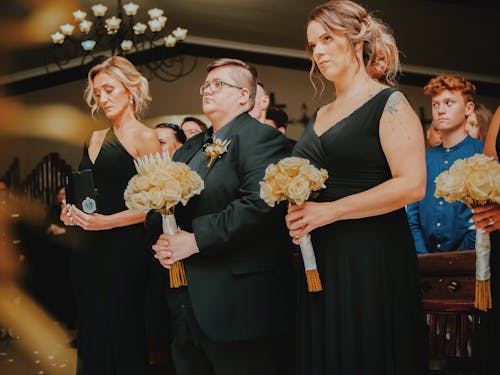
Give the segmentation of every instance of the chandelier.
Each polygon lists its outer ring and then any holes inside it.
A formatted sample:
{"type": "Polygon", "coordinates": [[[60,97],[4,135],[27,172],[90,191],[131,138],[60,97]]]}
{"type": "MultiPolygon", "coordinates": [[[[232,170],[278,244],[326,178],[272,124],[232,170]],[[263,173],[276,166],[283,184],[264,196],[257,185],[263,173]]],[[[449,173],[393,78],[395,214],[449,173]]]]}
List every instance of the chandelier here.
{"type": "Polygon", "coordinates": [[[173,49],[177,43],[185,40],[188,29],[178,27],[167,33],[167,17],[162,9],[157,8],[149,9],[146,16],[142,18],[138,17],[140,6],[132,2],[122,5],[122,0],[117,0],[117,11],[115,15],[109,14],[107,6],[101,4],[93,5],[90,13],[80,10],[73,11],[74,23],[68,23],[60,26],[58,31],[51,35],[53,47],[45,58],[45,67],[48,73],[53,69],[62,71],[70,67],[91,65],[107,57],[119,55],[129,58],[148,79],[155,77],[165,81],[171,82],[192,72],[196,65],[196,58],[192,57],[191,62],[187,64],[187,57],[183,55],[177,55],[173,49]]]}

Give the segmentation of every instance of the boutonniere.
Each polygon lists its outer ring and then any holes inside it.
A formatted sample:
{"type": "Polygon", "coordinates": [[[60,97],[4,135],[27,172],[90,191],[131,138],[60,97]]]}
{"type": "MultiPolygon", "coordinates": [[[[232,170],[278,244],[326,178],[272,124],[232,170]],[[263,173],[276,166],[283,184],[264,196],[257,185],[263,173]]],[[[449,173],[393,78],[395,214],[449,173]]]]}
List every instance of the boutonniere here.
{"type": "Polygon", "coordinates": [[[214,136],[213,142],[209,144],[206,145],[204,151],[206,155],[210,158],[207,168],[210,168],[215,159],[220,158],[223,154],[227,152],[228,148],[229,143],[230,144],[231,140],[222,140],[215,137],[214,136]]]}

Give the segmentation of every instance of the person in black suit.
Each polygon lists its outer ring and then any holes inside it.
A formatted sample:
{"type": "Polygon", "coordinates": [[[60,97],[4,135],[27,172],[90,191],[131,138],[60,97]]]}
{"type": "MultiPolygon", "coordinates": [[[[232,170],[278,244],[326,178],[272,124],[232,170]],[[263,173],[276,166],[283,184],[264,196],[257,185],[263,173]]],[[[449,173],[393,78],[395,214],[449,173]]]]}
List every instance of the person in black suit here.
{"type": "Polygon", "coordinates": [[[208,74],[200,89],[203,100],[203,110],[213,125],[209,130],[190,139],[175,154],[173,160],[186,163],[204,179],[205,187],[201,194],[192,198],[185,207],[177,206],[175,214],[180,229],[173,235],[161,234],[152,248],[156,252],[155,256],[166,269],[176,261],[183,260],[189,285],[174,289],[168,287],[168,274],[163,275],[172,332],[172,354],[177,375],[228,374],[278,374],[277,339],[292,327],[295,309],[292,303],[294,291],[293,272],[286,227],[281,223],[284,213],[279,207],[272,209],[259,197],[259,184],[268,165],[290,155],[290,149],[286,139],[280,132],[253,119],[247,112],[253,107],[256,88],[256,69],[240,60],[219,59],[208,66],[208,74]],[[213,141],[213,137],[230,141],[227,150],[208,167],[209,159],[204,150],[213,141]]]}

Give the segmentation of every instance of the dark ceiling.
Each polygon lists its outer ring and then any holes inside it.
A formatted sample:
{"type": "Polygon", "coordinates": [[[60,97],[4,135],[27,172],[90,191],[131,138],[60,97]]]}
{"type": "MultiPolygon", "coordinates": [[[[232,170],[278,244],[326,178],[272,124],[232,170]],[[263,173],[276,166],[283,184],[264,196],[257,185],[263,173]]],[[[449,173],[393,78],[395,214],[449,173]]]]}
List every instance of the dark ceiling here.
{"type": "MultiPolygon", "coordinates": [[[[482,83],[487,95],[500,96],[500,77],[499,66],[500,56],[498,24],[500,20],[500,0],[441,1],[435,0],[361,0],[360,2],[392,28],[402,54],[403,69],[408,76],[427,76],[443,72],[460,72],[473,81],[482,83]]],[[[189,28],[189,35],[261,46],[284,48],[303,52],[305,37],[305,22],[310,9],[324,1],[307,0],[135,0],[139,4],[147,8],[158,7],[165,9],[168,17],[168,23],[172,28],[178,25],[189,28]]],[[[84,9],[90,13],[90,6],[99,2],[109,6],[113,13],[118,1],[102,0],[58,0],[33,1],[29,0],[2,0],[0,20],[0,30],[5,38],[0,44],[4,56],[1,76],[5,77],[17,72],[43,66],[43,56],[50,47],[49,34],[58,29],[58,19],[49,17],[43,21],[46,29],[51,31],[30,40],[26,36],[19,38],[15,24],[24,25],[49,4],[59,6],[68,13],[67,22],[71,21],[71,7],[84,9]]],[[[276,59],[277,64],[286,65],[288,61],[276,59]]],[[[186,47],[185,52],[198,53],[186,47]]],[[[216,41],[213,47],[222,48],[224,43],[218,46],[216,41]]],[[[292,61],[293,68],[299,66],[292,61]]],[[[190,45],[189,36],[186,45],[190,45]]]]}

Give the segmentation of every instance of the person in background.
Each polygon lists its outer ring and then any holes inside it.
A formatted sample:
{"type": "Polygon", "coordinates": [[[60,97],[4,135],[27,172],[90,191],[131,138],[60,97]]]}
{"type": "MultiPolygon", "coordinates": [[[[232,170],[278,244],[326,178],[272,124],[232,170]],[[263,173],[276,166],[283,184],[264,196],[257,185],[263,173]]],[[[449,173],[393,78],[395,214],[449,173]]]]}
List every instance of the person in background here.
{"type": "Polygon", "coordinates": [[[393,87],[399,67],[399,52],[394,39],[386,26],[355,2],[333,0],[320,5],[313,9],[308,18],[306,51],[312,61],[311,76],[328,81],[334,87],[336,99],[316,111],[293,151],[293,156],[306,158],[318,168],[325,168],[330,175],[316,199],[289,208],[286,222],[294,244],[310,232],[323,289],[317,293],[308,293],[304,276],[300,277],[298,342],[299,374],[304,375],[421,375],[423,369],[424,319],[421,309],[420,286],[418,282],[416,253],[403,206],[422,198],[425,190],[424,138],[420,121],[403,94],[393,87]]]}
{"type": "Polygon", "coordinates": [[[187,138],[182,129],[179,125],[168,123],[161,123],[157,125],[156,124],[155,129],[163,152],[167,152],[171,159],[172,158],[176,150],[182,146],[185,142],[187,138]]]}
{"type": "Polygon", "coordinates": [[[437,122],[433,121],[431,123],[426,126],[426,130],[425,134],[426,134],[427,145],[427,149],[432,148],[438,146],[442,144],[442,137],[438,129],[437,128],[436,123],[437,122]]]}
{"type": "Polygon", "coordinates": [[[466,118],[473,113],[475,88],[473,84],[462,77],[451,75],[442,75],[431,79],[424,89],[424,93],[431,97],[432,113],[433,120],[442,137],[442,145],[429,149],[426,153],[426,166],[427,172],[426,195],[421,201],[413,203],[407,207],[408,218],[418,254],[434,252],[465,250],[475,248],[475,231],[469,228],[472,215],[469,209],[461,202],[449,203],[442,198],[434,197],[436,177],[442,172],[450,168],[456,160],[466,158],[482,152],[484,143],[469,136],[465,130],[466,118]]]}
{"type": "Polygon", "coordinates": [[[98,192],[96,205],[87,205],[87,214],[73,205],[66,205],[61,212],[61,219],[65,225],[74,227],[78,239],[72,261],[72,273],[78,318],[77,375],[142,375],[148,373],[144,315],[147,272],[151,260],[144,248],[145,234],[144,223],[146,214],[127,209],[124,199],[124,191],[130,179],[137,173],[134,163],[134,159],[162,151],[155,131],[139,121],[139,117],[145,109],[150,98],[148,81],[127,59],[115,55],[94,66],[89,71],[85,99],[93,113],[100,108],[111,123],[110,128],[94,131],[85,146],[78,170],[90,169],[98,192]]]}
{"type": "Polygon", "coordinates": [[[182,120],[181,127],[186,137],[186,139],[189,139],[194,136],[198,134],[203,133],[207,130],[207,126],[204,122],[197,118],[193,117],[186,117],[182,120]]]}
{"type": "MultiPolygon", "coordinates": [[[[280,131],[284,136],[286,133],[286,129],[288,125],[288,116],[286,112],[281,108],[272,106],[267,109],[266,114],[266,118],[264,121],[264,123],[273,127],[280,131]]],[[[296,140],[291,139],[287,137],[287,139],[292,149],[296,145],[296,140]]]]}
{"type": "Polygon", "coordinates": [[[63,223],[60,218],[60,214],[65,204],[66,195],[64,186],[60,186],[57,190],[55,203],[48,208],[46,220],[46,230],[47,234],[56,236],[61,235],[67,233],[63,223]]]}
{"type": "Polygon", "coordinates": [[[257,82],[257,90],[255,96],[255,103],[253,108],[249,112],[250,116],[251,116],[258,120],[259,122],[264,123],[266,118],[266,111],[270,103],[270,99],[265,90],[262,82],[259,79],[257,82]]]}
{"type": "Polygon", "coordinates": [[[467,118],[465,128],[468,134],[472,137],[481,140],[485,140],[486,136],[490,122],[492,118],[493,114],[485,105],[480,103],[476,103],[474,107],[474,111],[467,118]]]}
{"type": "MultiPolygon", "coordinates": [[[[483,207],[479,207],[474,209],[473,219],[477,230],[483,230],[490,234],[491,251],[490,254],[491,284],[492,302],[493,308],[481,316],[481,321],[479,335],[479,346],[478,351],[480,359],[480,375],[496,375],[500,373],[500,261],[500,204],[492,204],[483,207]]],[[[491,120],[485,141],[484,154],[495,158],[499,162],[500,150],[500,107],[498,107],[491,120]]]]}

